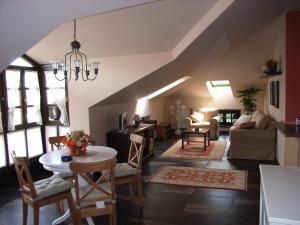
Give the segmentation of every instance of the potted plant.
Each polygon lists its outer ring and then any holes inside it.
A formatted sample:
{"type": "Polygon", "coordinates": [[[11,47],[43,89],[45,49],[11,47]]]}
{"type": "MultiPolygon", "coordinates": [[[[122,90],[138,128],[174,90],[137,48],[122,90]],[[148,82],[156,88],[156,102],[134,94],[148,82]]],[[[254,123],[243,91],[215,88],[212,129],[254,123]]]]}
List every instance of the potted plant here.
{"type": "Polygon", "coordinates": [[[268,59],[270,60],[266,61],[265,65],[267,69],[266,73],[267,72],[269,74],[273,74],[277,72],[277,67],[278,63],[275,59],[271,58],[273,59],[268,59]]]}
{"type": "Polygon", "coordinates": [[[243,90],[239,90],[237,91],[238,95],[237,97],[241,98],[240,102],[241,102],[244,108],[244,112],[249,115],[250,115],[256,110],[257,106],[256,101],[257,101],[254,97],[260,90],[259,88],[251,87],[243,90]]]}
{"type": "Polygon", "coordinates": [[[86,133],[82,130],[74,130],[76,131],[72,131],[70,134],[68,133],[61,143],[65,144],[68,147],[69,151],[69,155],[74,156],[82,155],[86,154],[86,148],[88,144],[92,144],[92,140],[91,136],[86,133]]]}

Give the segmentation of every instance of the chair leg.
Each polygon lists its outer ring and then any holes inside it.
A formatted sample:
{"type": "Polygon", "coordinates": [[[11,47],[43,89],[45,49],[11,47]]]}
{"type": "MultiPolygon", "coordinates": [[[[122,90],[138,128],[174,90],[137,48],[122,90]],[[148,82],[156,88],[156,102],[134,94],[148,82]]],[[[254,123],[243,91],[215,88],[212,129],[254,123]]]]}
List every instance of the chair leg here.
{"type": "Polygon", "coordinates": [[[28,205],[24,200],[23,198],[22,200],[22,207],[23,211],[22,209],[23,213],[23,225],[27,225],[27,221],[28,209],[28,205]]]}
{"type": "Polygon", "coordinates": [[[112,220],[113,223],[111,224],[116,225],[117,225],[117,217],[116,210],[116,206],[114,203],[113,207],[113,211],[112,218],[113,222],[112,220]]]}
{"type": "Polygon", "coordinates": [[[109,225],[113,225],[113,218],[112,214],[109,214],[109,225]]]}
{"type": "Polygon", "coordinates": [[[34,216],[33,221],[34,221],[34,225],[39,225],[39,207],[38,207],[34,205],[33,206],[33,212],[34,216]]]}
{"type": "Polygon", "coordinates": [[[80,224],[77,218],[75,206],[73,198],[71,194],[72,193],[70,193],[67,198],[69,208],[71,217],[74,225],[76,225],[80,224]]]}
{"type": "Polygon", "coordinates": [[[131,181],[128,185],[129,185],[130,196],[133,200],[134,196],[134,185],[131,181]]]}
{"type": "Polygon", "coordinates": [[[143,196],[142,185],[142,175],[139,173],[137,176],[137,180],[138,190],[138,194],[141,201],[143,200],[143,196]]]}
{"type": "Polygon", "coordinates": [[[56,202],[56,205],[57,211],[61,217],[62,214],[63,216],[63,211],[61,207],[61,202],[59,201],[60,202],[56,202]]]}

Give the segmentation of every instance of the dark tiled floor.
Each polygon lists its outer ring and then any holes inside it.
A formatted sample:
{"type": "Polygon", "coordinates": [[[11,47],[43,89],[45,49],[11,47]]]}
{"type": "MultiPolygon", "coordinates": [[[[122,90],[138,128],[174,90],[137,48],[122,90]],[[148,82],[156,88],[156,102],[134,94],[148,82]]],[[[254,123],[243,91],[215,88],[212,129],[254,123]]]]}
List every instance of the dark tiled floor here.
{"type": "MultiPolygon", "coordinates": [[[[144,180],[161,166],[166,165],[191,166],[206,168],[241,169],[248,170],[248,192],[240,191],[190,187],[149,183],[144,183],[143,185],[145,199],[142,206],[123,200],[119,200],[117,205],[118,219],[118,225],[194,225],[198,224],[207,225],[258,225],[259,201],[259,172],[258,167],[259,163],[271,163],[242,160],[228,160],[225,155],[222,161],[208,161],[173,159],[165,159],[159,158],[160,154],[174,143],[178,139],[172,138],[165,141],[159,141],[156,146],[156,150],[154,156],[145,161],[143,167],[143,178],[144,180]]],[[[20,195],[16,187],[10,187],[0,191],[0,225],[16,224],[21,224],[21,206],[20,195]]],[[[45,225],[51,224],[51,221],[57,217],[56,209],[54,205],[43,207],[40,213],[40,224],[45,225]]],[[[106,218],[94,218],[95,224],[107,224],[106,218]]],[[[128,192],[127,187],[120,187],[118,192],[128,192]]],[[[32,224],[32,215],[30,210],[28,224],[32,224]]],[[[228,136],[222,136],[218,139],[228,141],[228,136]]]]}

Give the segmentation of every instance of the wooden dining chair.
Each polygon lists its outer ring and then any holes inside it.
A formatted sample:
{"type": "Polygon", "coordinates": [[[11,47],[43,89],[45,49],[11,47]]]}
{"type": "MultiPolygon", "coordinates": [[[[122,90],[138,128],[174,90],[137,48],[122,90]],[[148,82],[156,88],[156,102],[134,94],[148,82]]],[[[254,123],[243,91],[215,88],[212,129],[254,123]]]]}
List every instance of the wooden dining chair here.
{"type": "Polygon", "coordinates": [[[76,213],[78,224],[82,224],[81,223],[82,218],[93,217],[91,216],[109,215],[109,221],[110,225],[117,225],[116,208],[115,180],[114,170],[116,163],[116,159],[115,158],[101,162],[87,163],[72,162],[70,165],[71,170],[73,171],[75,180],[75,194],[73,191],[73,195],[75,195],[76,213]],[[91,177],[91,173],[97,173],[101,172],[100,176],[95,182],[91,177]],[[81,180],[81,185],[79,182],[79,175],[81,180]],[[86,185],[82,185],[83,182],[86,182],[86,185]]]}
{"type": "Polygon", "coordinates": [[[49,136],[48,141],[51,147],[51,151],[54,151],[55,150],[54,147],[57,147],[55,148],[60,149],[62,142],[65,137],[66,136],[52,136],[54,137],[50,137],[49,136]]]}
{"type": "MultiPolygon", "coordinates": [[[[116,185],[124,184],[128,184],[129,186],[130,193],[131,197],[131,199],[134,199],[134,184],[136,181],[137,185],[138,193],[139,197],[139,201],[143,201],[142,180],[142,163],[144,144],[144,137],[135,134],[131,134],[130,137],[130,142],[131,140],[129,152],[128,161],[127,163],[119,163],[117,164],[115,169],[116,185]]],[[[124,196],[120,195],[117,196],[122,198],[124,198],[124,196]]]]}
{"type": "Polygon", "coordinates": [[[14,150],[11,155],[13,160],[19,184],[22,197],[23,213],[23,225],[27,225],[28,204],[32,206],[33,210],[33,217],[34,225],[39,225],[39,211],[40,207],[50,204],[60,202],[66,199],[68,203],[72,217],[73,223],[77,225],[76,217],[72,216],[75,211],[75,207],[71,192],[72,183],[63,179],[58,175],[54,175],[48,178],[34,182],[32,178],[28,167],[29,161],[27,157],[17,157],[14,150]]]}

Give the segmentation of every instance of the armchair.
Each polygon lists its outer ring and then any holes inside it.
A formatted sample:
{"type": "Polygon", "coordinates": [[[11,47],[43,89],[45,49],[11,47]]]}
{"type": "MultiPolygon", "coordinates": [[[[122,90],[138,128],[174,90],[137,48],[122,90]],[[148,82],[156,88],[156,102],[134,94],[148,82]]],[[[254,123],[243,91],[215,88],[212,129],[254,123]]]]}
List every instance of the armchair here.
{"type": "Polygon", "coordinates": [[[210,139],[213,140],[218,139],[219,133],[219,123],[220,119],[219,116],[215,115],[217,114],[217,111],[209,111],[211,112],[207,112],[203,119],[198,122],[193,122],[193,121],[192,117],[193,113],[191,113],[192,115],[188,117],[186,117],[184,121],[185,127],[188,130],[186,131],[191,131],[195,129],[196,128],[209,128],[210,130],[210,139]],[[212,117],[210,119],[208,115],[209,113],[212,117]]]}

